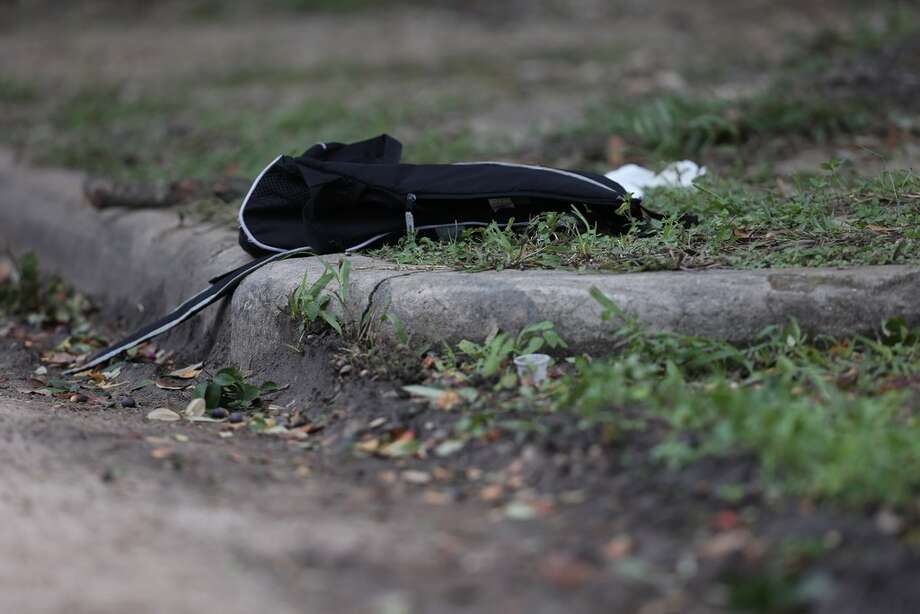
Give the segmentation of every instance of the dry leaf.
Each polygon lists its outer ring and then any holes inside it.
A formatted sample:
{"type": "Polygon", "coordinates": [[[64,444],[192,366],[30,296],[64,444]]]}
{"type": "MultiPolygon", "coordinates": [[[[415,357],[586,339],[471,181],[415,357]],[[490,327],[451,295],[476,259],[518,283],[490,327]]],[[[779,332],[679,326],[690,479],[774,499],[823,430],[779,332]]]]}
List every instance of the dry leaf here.
{"type": "Polygon", "coordinates": [[[634,541],[629,535],[621,535],[613,538],[604,546],[603,551],[605,556],[611,560],[619,560],[624,558],[632,552],[634,547],[634,541]]]}
{"type": "Polygon", "coordinates": [[[428,473],[416,470],[406,470],[402,472],[401,476],[404,481],[414,484],[426,484],[430,482],[432,478],[428,473]]]}
{"type": "Polygon", "coordinates": [[[380,448],[380,444],[379,439],[373,438],[371,439],[365,440],[355,444],[355,448],[360,451],[365,453],[372,454],[376,452],[380,448]]]}
{"type": "Polygon", "coordinates": [[[76,355],[65,352],[47,352],[41,358],[42,362],[53,365],[68,365],[74,362],[78,358],[76,355]]]}
{"type": "Polygon", "coordinates": [[[161,407],[153,410],[147,414],[146,418],[149,420],[164,421],[172,422],[173,421],[177,421],[181,419],[180,415],[174,411],[165,407],[161,407]]]}
{"type": "Polygon", "coordinates": [[[199,362],[177,370],[173,371],[168,374],[169,377],[173,377],[181,379],[195,379],[202,371],[203,362],[199,362]]]}
{"type": "Polygon", "coordinates": [[[204,398],[197,398],[190,401],[186,407],[184,413],[186,417],[191,418],[199,417],[203,416],[206,410],[206,403],[204,398]]]}
{"type": "Polygon", "coordinates": [[[172,455],[173,451],[171,448],[165,447],[160,447],[152,450],[150,455],[155,459],[163,459],[168,457],[172,455]]]}
{"type": "Polygon", "coordinates": [[[155,383],[158,388],[166,390],[183,390],[191,386],[191,384],[187,383],[172,381],[166,378],[157,379],[155,383]]]}

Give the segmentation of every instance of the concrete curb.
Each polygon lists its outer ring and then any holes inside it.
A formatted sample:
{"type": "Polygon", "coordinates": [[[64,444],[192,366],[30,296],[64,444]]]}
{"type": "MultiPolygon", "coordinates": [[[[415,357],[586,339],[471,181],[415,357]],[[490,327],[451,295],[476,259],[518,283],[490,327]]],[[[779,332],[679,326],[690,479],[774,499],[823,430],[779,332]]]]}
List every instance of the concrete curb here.
{"type": "MultiPolygon", "coordinates": [[[[651,327],[745,342],[770,324],[782,324],[794,316],[808,333],[836,335],[871,332],[887,317],[898,315],[920,325],[920,266],[885,266],[844,269],[795,269],[614,274],[543,271],[514,271],[471,273],[403,267],[361,256],[354,256],[348,316],[357,318],[367,309],[387,310],[400,318],[415,338],[438,342],[483,338],[491,329],[517,330],[534,321],[552,320],[573,352],[601,352],[611,347],[608,324],[599,320],[600,308],[587,292],[594,285],[651,327]]],[[[206,285],[207,279],[246,261],[247,256],[237,247],[235,233],[225,228],[181,224],[174,211],[96,211],[82,200],[80,174],[18,167],[10,154],[0,152],[0,240],[16,252],[35,250],[44,266],[101,300],[103,307],[134,325],[151,319],[206,285]]],[[[231,361],[249,367],[277,363],[293,339],[291,325],[283,310],[306,268],[311,279],[319,276],[324,265],[318,257],[275,263],[249,276],[236,291],[228,310],[211,308],[170,334],[170,342],[210,351],[219,333],[231,361]]],[[[381,334],[393,335],[392,327],[382,327],[381,334]]]]}

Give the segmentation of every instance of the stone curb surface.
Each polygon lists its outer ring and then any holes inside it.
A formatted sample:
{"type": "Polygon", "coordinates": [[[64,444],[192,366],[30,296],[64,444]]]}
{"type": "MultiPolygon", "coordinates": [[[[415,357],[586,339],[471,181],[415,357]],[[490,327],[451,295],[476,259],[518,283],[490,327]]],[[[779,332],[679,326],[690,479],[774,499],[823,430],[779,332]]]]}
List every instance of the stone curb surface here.
{"type": "MultiPolygon", "coordinates": [[[[768,325],[785,323],[792,316],[811,334],[839,335],[872,332],[885,317],[901,316],[914,325],[920,324],[920,267],[908,266],[680,272],[614,274],[549,271],[511,271],[472,273],[404,267],[361,256],[351,256],[353,272],[346,317],[357,318],[368,309],[379,315],[384,309],[399,317],[414,338],[431,342],[481,339],[493,329],[515,331],[531,323],[550,319],[574,352],[601,352],[612,347],[610,324],[600,321],[600,308],[587,292],[594,285],[651,327],[742,342],[750,340],[768,325]]],[[[225,228],[182,224],[174,211],[96,211],[82,199],[82,176],[74,172],[37,170],[16,165],[11,155],[0,151],[0,241],[15,252],[36,251],[44,268],[56,272],[85,292],[96,296],[107,311],[124,318],[130,327],[152,319],[206,285],[208,279],[248,260],[237,246],[235,233],[225,228]]],[[[232,362],[252,368],[265,362],[276,363],[294,337],[285,310],[289,295],[306,273],[313,280],[340,256],[294,259],[270,265],[248,277],[234,293],[229,309],[212,307],[172,332],[168,341],[207,350],[220,332],[232,362]]],[[[381,326],[381,335],[393,335],[392,327],[381,326]]]]}

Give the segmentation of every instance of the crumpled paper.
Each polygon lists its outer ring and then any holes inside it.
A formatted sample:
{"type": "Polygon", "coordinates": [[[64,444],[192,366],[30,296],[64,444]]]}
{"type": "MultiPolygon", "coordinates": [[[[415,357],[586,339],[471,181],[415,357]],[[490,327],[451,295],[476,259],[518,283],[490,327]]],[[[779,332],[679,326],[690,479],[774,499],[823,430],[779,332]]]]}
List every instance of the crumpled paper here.
{"type": "Polygon", "coordinates": [[[633,164],[624,165],[607,173],[606,177],[618,183],[635,198],[642,198],[646,189],[658,187],[665,187],[688,188],[693,187],[693,181],[706,174],[706,167],[702,167],[689,159],[671,163],[659,173],[655,173],[649,169],[633,164]]]}

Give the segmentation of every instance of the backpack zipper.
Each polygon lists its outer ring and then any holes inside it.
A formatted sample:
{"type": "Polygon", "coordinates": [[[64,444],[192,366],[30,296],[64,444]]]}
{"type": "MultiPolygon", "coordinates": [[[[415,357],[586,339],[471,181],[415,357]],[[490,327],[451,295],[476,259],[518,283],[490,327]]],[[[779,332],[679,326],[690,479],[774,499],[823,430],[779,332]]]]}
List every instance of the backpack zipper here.
{"type": "Polygon", "coordinates": [[[410,192],[406,194],[405,205],[405,220],[407,237],[413,235],[415,231],[415,224],[413,211],[417,198],[415,194],[410,192]]]}

